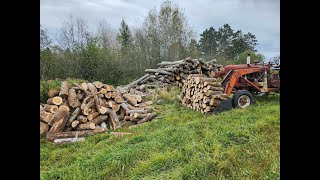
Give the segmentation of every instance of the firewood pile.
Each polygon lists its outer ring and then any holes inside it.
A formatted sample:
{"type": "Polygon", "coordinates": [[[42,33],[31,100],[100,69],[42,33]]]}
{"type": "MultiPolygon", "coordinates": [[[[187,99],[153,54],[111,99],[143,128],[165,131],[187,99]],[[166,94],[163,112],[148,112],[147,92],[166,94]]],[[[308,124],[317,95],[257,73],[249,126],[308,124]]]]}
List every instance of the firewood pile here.
{"type": "Polygon", "coordinates": [[[182,88],[181,94],[181,99],[182,105],[186,106],[194,110],[199,111],[202,113],[206,114],[210,114],[221,102],[222,101],[227,99],[228,98],[227,94],[224,93],[224,89],[221,85],[217,80],[216,78],[209,78],[202,74],[192,74],[187,77],[187,78],[182,88]]]}
{"type": "Polygon", "coordinates": [[[50,89],[48,93],[49,98],[46,104],[40,104],[40,134],[46,134],[47,139],[52,141],[59,138],[71,138],[85,136],[103,132],[110,128],[114,130],[126,126],[144,123],[153,119],[158,114],[154,113],[151,113],[152,109],[151,105],[153,101],[145,101],[144,98],[145,97],[144,93],[137,90],[132,89],[128,92],[122,94],[112,86],[97,81],[90,83],[75,84],[71,87],[70,83],[66,81],[62,81],[60,89],[50,89]]]}
{"type": "Polygon", "coordinates": [[[192,59],[189,57],[181,60],[170,62],[164,61],[158,64],[158,69],[146,69],[145,72],[146,74],[137,80],[123,87],[118,87],[119,91],[124,92],[128,92],[132,88],[144,92],[147,90],[145,89],[161,88],[166,89],[174,85],[181,87],[183,86],[183,81],[187,78],[189,74],[203,74],[209,77],[214,77],[214,71],[216,71],[217,67],[214,60],[206,62],[202,59],[192,59]]]}

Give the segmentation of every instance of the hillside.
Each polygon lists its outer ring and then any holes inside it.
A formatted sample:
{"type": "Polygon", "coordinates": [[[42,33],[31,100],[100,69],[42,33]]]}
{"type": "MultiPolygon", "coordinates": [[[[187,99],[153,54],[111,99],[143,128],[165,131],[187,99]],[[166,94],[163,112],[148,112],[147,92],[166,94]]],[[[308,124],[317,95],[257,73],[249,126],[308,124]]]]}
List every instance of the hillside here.
{"type": "Polygon", "coordinates": [[[41,137],[40,142],[40,173],[41,179],[259,179],[279,179],[280,171],[280,95],[258,98],[255,104],[246,109],[236,109],[216,115],[205,115],[178,104],[173,94],[164,97],[164,103],[154,106],[160,117],[157,121],[146,123],[139,127],[132,129],[118,129],[117,131],[135,133],[121,137],[117,137],[106,134],[101,134],[89,137],[83,142],[67,145],[53,145],[41,137]]]}

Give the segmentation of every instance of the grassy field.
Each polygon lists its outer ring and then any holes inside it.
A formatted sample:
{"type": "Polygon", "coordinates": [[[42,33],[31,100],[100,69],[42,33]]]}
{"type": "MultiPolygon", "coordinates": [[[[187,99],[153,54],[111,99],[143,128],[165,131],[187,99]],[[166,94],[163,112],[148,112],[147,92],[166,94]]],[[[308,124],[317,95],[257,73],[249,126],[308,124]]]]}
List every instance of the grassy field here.
{"type": "Polygon", "coordinates": [[[280,179],[280,95],[271,95],[267,97],[260,97],[255,104],[246,109],[236,109],[216,115],[206,116],[185,107],[180,106],[177,102],[169,99],[162,104],[155,106],[156,110],[162,118],[133,129],[124,128],[118,131],[135,133],[122,137],[114,137],[106,133],[89,137],[85,141],[69,145],[54,145],[46,142],[44,138],[40,138],[40,173],[41,179],[144,179],[260,179],[280,179]]]}

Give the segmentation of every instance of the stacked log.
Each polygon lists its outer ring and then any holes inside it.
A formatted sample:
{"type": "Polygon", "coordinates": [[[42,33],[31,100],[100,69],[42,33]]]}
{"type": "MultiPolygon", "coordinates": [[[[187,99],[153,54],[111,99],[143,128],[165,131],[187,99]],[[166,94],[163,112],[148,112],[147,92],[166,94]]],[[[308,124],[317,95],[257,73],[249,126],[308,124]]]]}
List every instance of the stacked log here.
{"type": "Polygon", "coordinates": [[[40,104],[40,134],[46,134],[48,140],[53,141],[57,138],[71,138],[85,136],[103,132],[109,128],[114,130],[127,125],[139,124],[153,119],[156,115],[155,113],[151,113],[152,109],[152,101],[144,101],[145,96],[143,92],[137,90],[133,90],[127,93],[122,94],[115,88],[111,85],[104,84],[98,81],[92,83],[72,84],[66,81],[62,81],[60,89],[53,89],[49,90],[48,94],[50,98],[47,100],[47,104],[40,104]]]}
{"type": "Polygon", "coordinates": [[[219,82],[218,83],[216,78],[209,78],[205,76],[202,74],[193,74],[188,76],[182,88],[181,97],[181,99],[182,105],[186,106],[194,110],[199,111],[202,113],[206,114],[210,114],[222,101],[228,99],[228,95],[224,93],[224,89],[220,83],[219,82]]]}
{"type": "Polygon", "coordinates": [[[148,89],[161,88],[166,90],[172,86],[177,86],[181,88],[183,86],[183,82],[185,81],[189,74],[203,74],[209,77],[214,77],[214,73],[217,69],[216,61],[214,60],[206,62],[202,59],[192,59],[189,57],[181,60],[171,62],[165,61],[159,63],[157,69],[146,69],[145,72],[146,74],[137,80],[123,87],[118,87],[120,92],[124,93],[130,91],[130,89],[135,89],[144,92],[148,89]]]}

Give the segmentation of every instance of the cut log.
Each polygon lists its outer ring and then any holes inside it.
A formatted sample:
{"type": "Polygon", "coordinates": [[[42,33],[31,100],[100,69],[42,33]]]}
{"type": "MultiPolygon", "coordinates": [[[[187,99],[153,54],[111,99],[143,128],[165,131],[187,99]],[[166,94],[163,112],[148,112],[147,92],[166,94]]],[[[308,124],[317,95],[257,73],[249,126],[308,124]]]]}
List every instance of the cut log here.
{"type": "Polygon", "coordinates": [[[134,133],[124,132],[110,132],[111,135],[115,136],[119,136],[130,135],[134,133]]]}
{"type": "Polygon", "coordinates": [[[98,91],[96,87],[91,83],[87,83],[88,89],[92,94],[95,93],[99,92],[98,91]]]}
{"type": "Polygon", "coordinates": [[[116,129],[121,128],[121,125],[117,116],[115,112],[112,110],[108,108],[108,112],[107,110],[108,115],[109,127],[110,125],[111,129],[115,130],[116,129]]]}
{"type": "Polygon", "coordinates": [[[53,141],[54,139],[63,138],[68,138],[81,137],[93,135],[98,133],[102,133],[106,131],[107,130],[102,128],[100,129],[90,130],[78,131],[62,132],[52,133],[48,132],[46,135],[46,137],[49,141],[53,141]]]}
{"type": "Polygon", "coordinates": [[[86,91],[88,90],[88,86],[87,83],[81,83],[81,86],[85,92],[86,91]]]}
{"type": "Polygon", "coordinates": [[[151,120],[158,115],[156,114],[158,113],[153,112],[155,113],[152,113],[149,115],[145,117],[141,120],[136,123],[139,124],[140,124],[151,120]]]}
{"type": "Polygon", "coordinates": [[[63,99],[61,97],[57,96],[50,98],[47,100],[47,104],[52,105],[59,105],[63,103],[63,99]]]}
{"type": "Polygon", "coordinates": [[[105,92],[105,96],[108,100],[109,99],[112,97],[112,92],[111,91],[106,93],[105,92]]]}
{"type": "Polygon", "coordinates": [[[59,110],[58,111],[54,113],[50,120],[49,119],[48,125],[52,126],[53,124],[61,119],[66,116],[68,112],[67,111],[59,110]]]}
{"type": "Polygon", "coordinates": [[[64,130],[67,120],[67,118],[68,112],[64,111],[59,111],[62,112],[66,112],[58,121],[54,122],[52,126],[49,131],[50,132],[52,133],[61,132],[64,130]]]}
{"type": "Polygon", "coordinates": [[[108,119],[108,115],[101,115],[97,117],[91,121],[89,121],[95,124],[95,125],[99,125],[100,124],[108,119]]]}
{"type": "Polygon", "coordinates": [[[77,142],[81,142],[85,141],[85,138],[81,137],[79,138],[64,138],[54,139],[53,143],[57,145],[60,144],[68,144],[77,142]]]}
{"type": "Polygon", "coordinates": [[[98,112],[93,112],[95,113],[90,113],[87,117],[88,120],[90,121],[99,116],[101,114],[98,112]]]}
{"type": "Polygon", "coordinates": [[[94,129],[95,129],[95,124],[91,122],[86,122],[88,123],[80,124],[75,128],[78,130],[90,130],[91,128],[91,130],[94,129]]]}
{"type": "Polygon", "coordinates": [[[48,91],[48,95],[50,98],[56,96],[58,96],[60,91],[60,89],[56,88],[52,88],[54,89],[51,89],[48,91]]]}
{"type": "Polygon", "coordinates": [[[52,113],[56,113],[54,112],[58,111],[58,106],[57,105],[53,105],[45,104],[42,110],[52,113]]]}
{"type": "Polygon", "coordinates": [[[103,84],[102,83],[98,81],[94,81],[92,84],[97,88],[102,88],[103,84]]]}
{"type": "Polygon", "coordinates": [[[68,96],[70,85],[68,81],[62,81],[61,84],[60,93],[59,91],[59,96],[63,98],[64,99],[66,99],[68,96]]]}
{"type": "Polygon", "coordinates": [[[69,106],[63,104],[59,106],[58,110],[61,110],[69,112],[70,110],[69,106]]]}
{"type": "Polygon", "coordinates": [[[145,74],[145,75],[138,79],[139,80],[134,81],[123,88],[128,89],[129,89],[136,85],[141,81],[149,76],[149,74],[145,74]]]}
{"type": "Polygon", "coordinates": [[[82,115],[78,115],[76,119],[79,121],[84,123],[87,122],[87,117],[82,115]]]}
{"type": "Polygon", "coordinates": [[[101,88],[99,92],[101,92],[103,95],[107,93],[107,89],[103,88],[101,88]]]}
{"type": "Polygon", "coordinates": [[[151,114],[145,114],[137,113],[133,113],[133,117],[136,119],[141,119],[151,114]]]}
{"type": "Polygon", "coordinates": [[[43,111],[41,111],[40,114],[40,121],[42,121],[48,123],[49,123],[51,119],[54,114],[49,112],[43,111]]]}
{"type": "Polygon", "coordinates": [[[119,111],[120,107],[120,105],[118,104],[114,104],[112,107],[113,111],[115,112],[119,111]]]}
{"type": "Polygon", "coordinates": [[[68,101],[69,105],[73,108],[80,107],[81,104],[77,97],[76,91],[74,89],[70,88],[69,91],[68,101]]]}
{"type": "Polygon", "coordinates": [[[76,118],[79,114],[80,114],[81,110],[78,106],[72,113],[66,124],[66,126],[70,126],[70,125],[76,118]]]}
{"type": "Polygon", "coordinates": [[[127,111],[127,114],[134,113],[138,113],[143,114],[151,112],[150,111],[150,109],[135,109],[127,111]]]}
{"type": "Polygon", "coordinates": [[[107,129],[107,125],[106,122],[102,122],[100,125],[101,128],[107,129]]]}
{"type": "Polygon", "coordinates": [[[162,62],[157,64],[157,66],[161,66],[162,68],[162,66],[175,65],[182,65],[186,63],[185,60],[180,60],[171,62],[167,61],[162,61],[162,62]]]}
{"type": "Polygon", "coordinates": [[[77,99],[81,101],[82,100],[85,98],[85,93],[77,93],[77,99]]]}
{"type": "Polygon", "coordinates": [[[49,128],[49,124],[48,126],[46,123],[40,121],[40,134],[44,134],[48,132],[49,128]]]}
{"type": "Polygon", "coordinates": [[[156,77],[155,75],[151,75],[147,77],[139,82],[138,85],[140,84],[144,84],[148,82],[147,81],[157,78],[156,77]]]}
{"type": "Polygon", "coordinates": [[[115,90],[115,88],[111,85],[105,85],[105,87],[107,91],[107,92],[111,92],[115,90]]]}
{"type": "Polygon", "coordinates": [[[89,113],[90,108],[92,107],[94,103],[94,99],[91,99],[88,103],[84,105],[83,109],[83,113],[84,115],[88,115],[89,113]]]}
{"type": "Polygon", "coordinates": [[[72,128],[76,128],[80,122],[81,121],[76,120],[72,122],[71,125],[72,128]]]}

